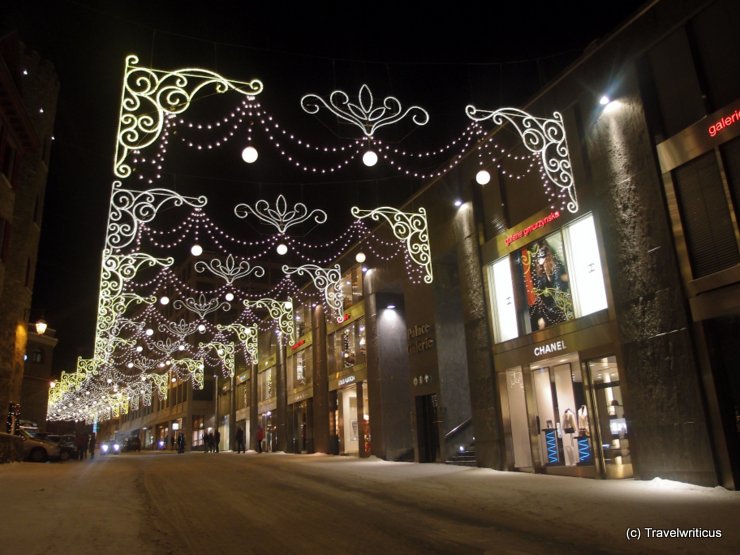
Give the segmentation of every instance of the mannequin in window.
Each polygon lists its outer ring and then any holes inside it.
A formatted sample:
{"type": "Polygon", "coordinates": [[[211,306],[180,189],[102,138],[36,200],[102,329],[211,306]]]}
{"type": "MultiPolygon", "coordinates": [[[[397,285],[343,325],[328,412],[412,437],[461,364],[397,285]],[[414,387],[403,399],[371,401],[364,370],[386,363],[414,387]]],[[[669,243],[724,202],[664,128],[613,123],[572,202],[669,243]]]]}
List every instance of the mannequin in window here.
{"type": "Polygon", "coordinates": [[[575,415],[572,410],[568,408],[564,411],[562,424],[564,433],[575,433],[576,423],[576,419],[575,415]]]}
{"type": "Polygon", "coordinates": [[[579,435],[584,436],[589,435],[588,430],[588,413],[586,405],[582,405],[578,410],[578,421],[579,435]]]}

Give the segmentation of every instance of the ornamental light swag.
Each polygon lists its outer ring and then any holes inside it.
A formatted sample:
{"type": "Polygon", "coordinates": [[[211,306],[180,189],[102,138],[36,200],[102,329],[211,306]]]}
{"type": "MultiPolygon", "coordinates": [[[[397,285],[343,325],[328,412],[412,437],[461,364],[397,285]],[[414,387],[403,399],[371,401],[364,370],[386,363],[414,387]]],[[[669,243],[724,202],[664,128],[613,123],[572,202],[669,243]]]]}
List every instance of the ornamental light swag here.
{"type": "Polygon", "coordinates": [[[299,267],[290,267],[286,265],[282,266],[282,271],[287,275],[295,274],[300,275],[306,274],[312,279],[314,287],[324,292],[324,298],[327,305],[336,316],[337,323],[344,322],[343,300],[343,296],[341,284],[341,272],[340,265],[336,264],[333,268],[323,268],[314,264],[307,264],[299,267]]]}
{"type": "Polygon", "coordinates": [[[144,148],[152,144],[159,136],[162,130],[166,114],[179,114],[186,110],[197,93],[206,86],[213,85],[217,93],[224,93],[230,90],[249,96],[258,95],[262,90],[262,83],[256,79],[246,82],[227,79],[216,73],[205,69],[189,68],[169,72],[157,69],[137,67],[138,57],[134,55],[126,56],[114,167],[115,175],[122,178],[128,177],[132,170],[126,161],[130,150],[144,148]]]}
{"type": "Polygon", "coordinates": [[[249,309],[254,308],[263,308],[267,309],[271,318],[278,324],[278,328],[281,334],[288,338],[288,345],[294,345],[295,341],[295,334],[292,298],[288,297],[287,301],[283,301],[269,298],[264,298],[252,301],[248,300],[243,301],[244,306],[249,309]]]}
{"type": "Polygon", "coordinates": [[[352,207],[351,212],[354,217],[359,219],[370,218],[375,221],[379,221],[381,217],[389,224],[395,237],[400,241],[405,241],[409,256],[414,263],[423,268],[426,274],[423,279],[425,283],[429,284],[433,282],[433,277],[427,219],[425,209],[420,207],[418,213],[406,213],[392,207],[382,207],[371,210],[364,210],[357,207],[352,207]]]}
{"type": "Polygon", "coordinates": [[[257,325],[250,326],[246,326],[242,324],[235,323],[227,325],[218,324],[216,328],[220,331],[230,331],[235,332],[240,342],[244,343],[244,349],[251,359],[252,362],[256,364],[258,360],[258,329],[257,325]]]}
{"type": "Polygon", "coordinates": [[[534,116],[517,108],[502,108],[494,111],[477,109],[472,104],[465,107],[466,116],[475,121],[483,121],[489,119],[499,126],[506,121],[512,124],[520,136],[525,147],[532,153],[540,154],[543,167],[550,182],[560,189],[558,197],[562,198],[563,207],[572,213],[576,213],[579,209],[564,125],[562,115],[558,112],[553,112],[553,118],[543,118],[534,116]],[[565,195],[570,199],[566,203],[565,195]]]}
{"type": "Polygon", "coordinates": [[[195,268],[196,272],[201,273],[207,271],[225,280],[228,285],[232,285],[235,280],[248,276],[252,274],[256,277],[263,277],[265,274],[265,269],[261,266],[256,266],[252,267],[248,261],[242,260],[237,264],[233,255],[229,254],[224,262],[215,258],[208,263],[204,261],[199,261],[195,263],[195,268]]]}
{"type": "Polygon", "coordinates": [[[308,220],[312,219],[318,224],[324,224],[327,220],[327,214],[323,210],[315,209],[310,212],[305,204],[301,203],[296,203],[292,209],[288,210],[285,197],[281,194],[277,198],[275,205],[275,209],[271,208],[269,203],[264,200],[259,200],[253,207],[244,203],[237,205],[234,210],[236,216],[243,219],[249,216],[250,213],[266,224],[276,227],[281,234],[284,234],[289,227],[302,223],[308,220]]]}

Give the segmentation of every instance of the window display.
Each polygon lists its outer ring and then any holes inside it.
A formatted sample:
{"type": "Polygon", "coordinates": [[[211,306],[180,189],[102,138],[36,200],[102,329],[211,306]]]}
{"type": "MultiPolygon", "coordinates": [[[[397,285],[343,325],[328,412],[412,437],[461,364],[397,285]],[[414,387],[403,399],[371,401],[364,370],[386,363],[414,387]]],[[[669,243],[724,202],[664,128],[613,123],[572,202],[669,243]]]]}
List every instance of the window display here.
{"type": "Polygon", "coordinates": [[[516,259],[526,294],[531,330],[543,329],[549,326],[570,320],[575,317],[570,289],[569,277],[565,259],[562,237],[559,231],[545,238],[521,249],[516,259]]]}

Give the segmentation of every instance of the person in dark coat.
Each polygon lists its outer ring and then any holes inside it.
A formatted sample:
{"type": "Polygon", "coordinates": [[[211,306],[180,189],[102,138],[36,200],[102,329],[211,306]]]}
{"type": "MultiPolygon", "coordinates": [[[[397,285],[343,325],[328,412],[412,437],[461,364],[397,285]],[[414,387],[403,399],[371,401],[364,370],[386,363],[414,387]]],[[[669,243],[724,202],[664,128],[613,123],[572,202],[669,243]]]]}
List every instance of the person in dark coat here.
{"type": "Polygon", "coordinates": [[[244,437],[244,430],[240,427],[238,427],[235,434],[236,444],[237,453],[245,452],[244,437]]]}
{"type": "Polygon", "coordinates": [[[214,452],[218,453],[219,451],[220,437],[220,433],[217,429],[214,433],[213,438],[213,448],[214,452]]]}
{"type": "Polygon", "coordinates": [[[82,460],[87,457],[88,445],[89,439],[88,434],[84,433],[78,433],[75,438],[75,446],[77,449],[77,459],[82,460]]]}
{"type": "Polygon", "coordinates": [[[263,449],[262,447],[262,443],[264,439],[265,433],[264,435],[264,430],[261,425],[259,425],[257,431],[256,438],[257,442],[257,451],[258,453],[262,453],[263,449]]]}
{"type": "Polygon", "coordinates": [[[177,439],[178,453],[181,454],[185,452],[185,437],[183,433],[179,433],[177,439]]]}
{"type": "Polygon", "coordinates": [[[90,434],[89,447],[90,458],[92,459],[94,458],[96,443],[96,434],[94,433],[90,434]]]}

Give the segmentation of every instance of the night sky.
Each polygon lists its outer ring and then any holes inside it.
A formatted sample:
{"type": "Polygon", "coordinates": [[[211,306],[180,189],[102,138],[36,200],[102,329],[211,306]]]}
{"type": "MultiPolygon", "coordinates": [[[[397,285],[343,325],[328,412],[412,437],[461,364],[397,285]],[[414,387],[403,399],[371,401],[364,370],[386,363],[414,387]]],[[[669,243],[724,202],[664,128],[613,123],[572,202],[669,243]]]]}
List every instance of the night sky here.
{"type": "MultiPolygon", "coordinates": [[[[379,100],[393,94],[405,105],[422,105],[432,117],[424,128],[407,124],[377,132],[380,138],[414,150],[440,148],[460,133],[468,122],[463,110],[467,103],[489,109],[524,105],[528,98],[595,40],[621,24],[643,4],[637,1],[603,2],[586,1],[474,2],[400,7],[401,2],[274,3],[269,9],[245,2],[237,9],[222,2],[109,2],[6,0],[2,6],[1,32],[17,30],[22,41],[55,65],[61,83],[33,303],[33,319],[42,313],[59,338],[54,364],[56,371],[74,370],[76,356],[92,356],[102,246],[113,175],[112,167],[125,55],[138,54],[141,65],[168,70],[200,66],[237,80],[261,79],[265,88],[259,99],[284,125],[310,141],[340,145],[360,136],[359,130],[332,120],[328,114],[308,115],[300,109],[299,99],[309,91],[323,96],[338,88],[354,97],[366,82],[379,100]]],[[[385,167],[366,168],[359,163],[327,178],[318,179],[292,168],[262,147],[259,163],[248,167],[238,158],[243,145],[238,141],[197,167],[168,165],[161,186],[206,187],[206,194],[235,203],[262,198],[273,200],[279,193],[330,212],[346,212],[346,203],[399,204],[422,182],[399,179],[385,167]]],[[[189,160],[187,154],[174,151],[172,160],[189,160]]]]}

